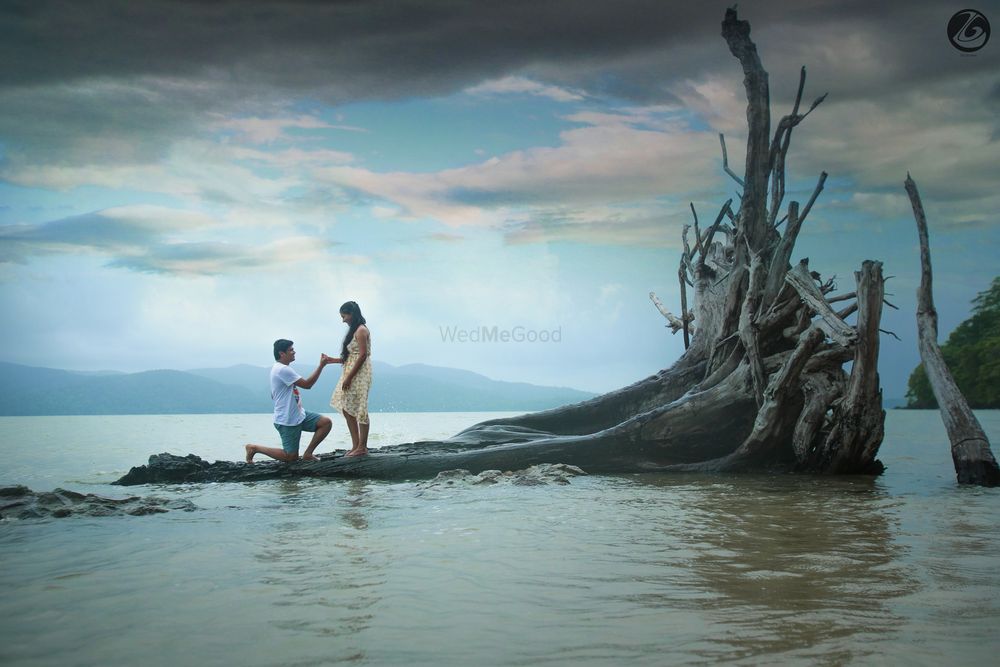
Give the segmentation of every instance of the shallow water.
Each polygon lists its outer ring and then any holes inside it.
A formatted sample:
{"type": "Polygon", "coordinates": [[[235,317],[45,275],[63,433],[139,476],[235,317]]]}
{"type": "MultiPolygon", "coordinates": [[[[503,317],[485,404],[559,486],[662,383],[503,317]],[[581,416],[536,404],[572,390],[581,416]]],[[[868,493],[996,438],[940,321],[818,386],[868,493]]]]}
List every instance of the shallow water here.
{"type": "MultiPolygon", "coordinates": [[[[38,491],[61,487],[115,497],[137,494],[188,498],[201,510],[140,517],[72,518],[0,522],[0,663],[15,665],[218,665],[423,664],[450,665],[762,664],[990,664],[1000,646],[995,629],[1000,618],[1000,489],[958,488],[937,412],[890,412],[881,457],[889,469],[879,479],[776,476],[621,475],[574,478],[569,486],[424,487],[414,483],[312,480],[122,488],[107,484],[154,452],[197,453],[206,458],[237,458],[242,442],[276,440],[267,415],[1,418],[0,442],[5,458],[0,484],[23,483],[38,491]]],[[[373,445],[445,437],[494,414],[373,414],[373,445]]],[[[980,417],[994,443],[1000,444],[1000,412],[981,412],[980,417]]],[[[347,429],[341,429],[327,447],[344,447],[347,429]]]]}

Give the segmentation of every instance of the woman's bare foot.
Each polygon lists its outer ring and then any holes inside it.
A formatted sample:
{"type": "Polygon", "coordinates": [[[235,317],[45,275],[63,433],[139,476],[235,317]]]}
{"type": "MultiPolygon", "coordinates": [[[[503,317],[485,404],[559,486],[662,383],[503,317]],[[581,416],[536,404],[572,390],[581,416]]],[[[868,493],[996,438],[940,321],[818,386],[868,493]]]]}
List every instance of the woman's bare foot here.
{"type": "Polygon", "coordinates": [[[366,448],[364,449],[353,449],[345,454],[346,457],[363,456],[368,455],[368,449],[366,448]]]}
{"type": "Polygon", "coordinates": [[[245,446],[246,456],[245,461],[249,464],[253,463],[253,458],[256,453],[256,449],[254,445],[248,444],[245,446]]]}

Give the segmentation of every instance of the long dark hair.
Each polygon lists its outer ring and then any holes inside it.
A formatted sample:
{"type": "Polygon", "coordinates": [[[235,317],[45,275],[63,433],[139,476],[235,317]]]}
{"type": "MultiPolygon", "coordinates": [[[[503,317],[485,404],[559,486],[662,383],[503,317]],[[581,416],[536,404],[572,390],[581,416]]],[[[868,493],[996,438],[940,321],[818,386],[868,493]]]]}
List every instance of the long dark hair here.
{"type": "Polygon", "coordinates": [[[352,341],[356,331],[359,326],[366,324],[366,322],[357,303],[353,301],[348,301],[341,306],[339,312],[343,314],[351,314],[351,320],[348,331],[343,340],[341,358],[345,363],[348,356],[348,344],[352,341]]]}

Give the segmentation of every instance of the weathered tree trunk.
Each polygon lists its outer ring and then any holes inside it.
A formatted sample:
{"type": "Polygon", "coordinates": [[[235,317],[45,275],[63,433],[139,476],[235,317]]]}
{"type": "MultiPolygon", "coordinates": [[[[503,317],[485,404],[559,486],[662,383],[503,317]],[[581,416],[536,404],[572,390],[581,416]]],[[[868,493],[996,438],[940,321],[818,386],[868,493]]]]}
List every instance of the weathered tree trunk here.
{"type": "Polygon", "coordinates": [[[918,293],[917,321],[920,356],[934,395],[937,400],[950,442],[958,483],[991,486],[1000,485],[1000,471],[985,433],[956,384],[946,364],[937,342],[938,334],[937,313],[933,302],[932,273],[927,222],[916,184],[908,174],[905,185],[913,210],[919,235],[921,264],[921,282],[918,293]]]}
{"type": "Polygon", "coordinates": [[[865,262],[854,293],[830,297],[834,284],[809,271],[808,259],[789,267],[798,234],[826,179],[824,172],[804,209],[789,201],[786,217],[777,219],[784,200],[785,162],[792,130],[824,99],[820,96],[804,114],[799,111],[805,80],[803,69],[792,113],[782,118],[771,137],[768,78],[750,36],[750,26],[729,9],[722,24],[722,35],[744,70],[747,100],[748,143],[742,179],[729,168],[724,136],[720,137],[724,169],[742,189],[738,211],[724,202],[712,225],[701,231],[695,212],[693,245],[686,242],[680,265],[681,318],[674,318],[652,297],[677,330],[693,337],[681,358],[671,367],[634,384],[578,404],[480,423],[444,441],[411,443],[385,448],[368,457],[291,464],[209,464],[194,457],[152,456],[150,465],[134,468],[120,483],[257,479],[297,475],[399,479],[427,477],[448,469],[517,469],[540,463],[568,463],[592,472],[783,469],[820,473],[879,473],[882,467],[875,458],[882,436],[883,417],[877,370],[879,320],[884,291],[880,262],[865,262]],[[687,310],[686,284],[694,287],[694,313],[687,310]],[[857,301],[836,311],[831,304],[852,299],[857,301]],[[857,310],[857,326],[844,321],[857,310]],[[853,361],[850,376],[842,368],[853,361]]]}

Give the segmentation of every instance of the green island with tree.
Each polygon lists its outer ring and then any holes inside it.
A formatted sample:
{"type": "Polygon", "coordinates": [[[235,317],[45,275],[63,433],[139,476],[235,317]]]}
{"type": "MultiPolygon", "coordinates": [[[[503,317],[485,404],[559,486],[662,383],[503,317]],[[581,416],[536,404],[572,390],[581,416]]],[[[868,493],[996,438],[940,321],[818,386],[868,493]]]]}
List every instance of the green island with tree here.
{"type": "MultiPolygon", "coordinates": [[[[941,347],[941,351],[958,387],[966,398],[970,407],[978,409],[1000,409],[1000,276],[993,279],[991,286],[973,299],[972,315],[956,328],[941,347]]],[[[938,405],[922,363],[911,374],[908,381],[907,402],[906,409],[937,409],[938,405]]]]}

